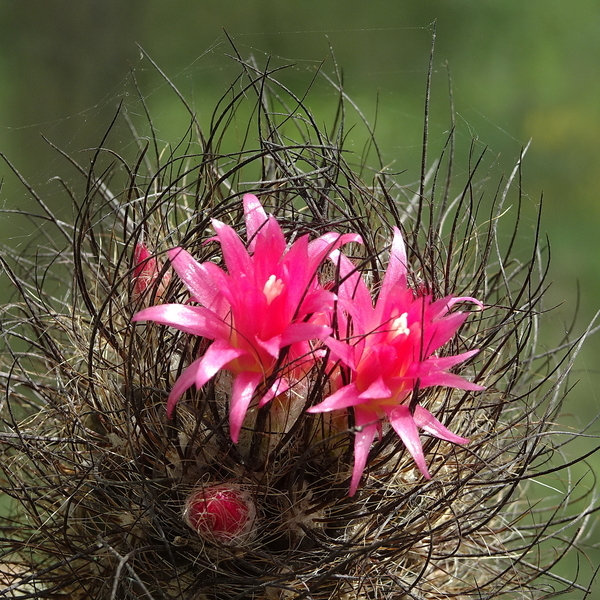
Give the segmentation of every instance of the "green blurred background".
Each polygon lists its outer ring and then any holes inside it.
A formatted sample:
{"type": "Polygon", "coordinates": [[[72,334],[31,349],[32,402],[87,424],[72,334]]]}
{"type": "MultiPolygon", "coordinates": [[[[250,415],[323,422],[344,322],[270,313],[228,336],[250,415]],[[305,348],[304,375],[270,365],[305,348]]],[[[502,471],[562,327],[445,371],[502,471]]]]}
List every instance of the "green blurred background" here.
{"type": "MultiPolygon", "coordinates": [[[[418,177],[424,92],[434,20],[437,24],[431,134],[433,145],[443,142],[450,124],[446,62],[451,70],[459,136],[467,145],[472,135],[497,158],[497,174],[510,171],[522,147],[534,139],[525,162],[524,183],[532,208],[544,194],[543,230],[550,236],[553,256],[547,305],[561,305],[546,326],[549,340],[559,341],[576,309],[579,285],[581,306],[574,334],[581,333],[600,305],[600,6],[597,0],[423,0],[331,0],[294,2],[282,0],[223,0],[214,3],[195,0],[4,0],[0,5],[0,147],[55,210],[71,214],[68,198],[52,178],[59,174],[72,179],[76,173],[42,140],[42,134],[70,154],[99,144],[122,98],[127,102],[136,95],[129,72],[133,69],[157,125],[159,139],[175,143],[185,132],[190,119],[173,93],[140,51],[141,46],[173,80],[207,125],[214,104],[239,72],[223,29],[232,37],[243,58],[253,55],[262,66],[271,54],[277,64],[295,64],[283,77],[296,93],[302,93],[323,59],[325,72],[333,73],[330,44],[343,71],[346,91],[372,121],[377,111],[377,135],[386,161],[395,171],[408,170],[403,180],[410,184],[418,177]]],[[[582,427],[599,413],[598,374],[599,339],[591,338],[576,368],[577,386],[565,406],[564,423],[582,427]]],[[[24,245],[35,233],[31,222],[0,215],[0,234],[5,244],[24,245]]],[[[25,208],[28,197],[4,164],[0,164],[0,176],[4,178],[0,208],[25,208]]],[[[318,79],[307,102],[319,120],[330,118],[335,95],[323,79],[318,79]]],[[[112,136],[123,147],[132,136],[122,124],[112,136]]],[[[456,157],[460,168],[467,169],[465,153],[456,157]]],[[[592,563],[600,562],[598,549],[589,552],[592,563]]],[[[598,532],[587,543],[598,543],[598,532]]],[[[580,449],[593,447],[589,440],[580,449]]]]}

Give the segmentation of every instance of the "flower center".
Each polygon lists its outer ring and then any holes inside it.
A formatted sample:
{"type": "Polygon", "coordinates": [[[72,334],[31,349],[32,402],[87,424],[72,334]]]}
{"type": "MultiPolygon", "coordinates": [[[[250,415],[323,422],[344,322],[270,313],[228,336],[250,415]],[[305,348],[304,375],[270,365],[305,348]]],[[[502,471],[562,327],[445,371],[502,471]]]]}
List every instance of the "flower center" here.
{"type": "Polygon", "coordinates": [[[282,293],[284,285],[281,279],[277,279],[275,275],[271,275],[268,279],[263,289],[263,292],[267,300],[267,304],[270,305],[272,301],[282,293]]]}
{"type": "Polygon", "coordinates": [[[402,334],[407,336],[410,334],[410,330],[408,327],[407,316],[409,315],[405,312],[391,322],[389,338],[390,341],[394,340],[397,337],[402,334]]]}

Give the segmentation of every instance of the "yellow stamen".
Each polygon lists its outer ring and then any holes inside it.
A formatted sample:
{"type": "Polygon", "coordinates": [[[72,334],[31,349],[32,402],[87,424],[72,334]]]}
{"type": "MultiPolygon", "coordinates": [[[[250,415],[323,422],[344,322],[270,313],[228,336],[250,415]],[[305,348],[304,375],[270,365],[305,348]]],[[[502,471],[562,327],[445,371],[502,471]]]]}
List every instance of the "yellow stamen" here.
{"type": "Polygon", "coordinates": [[[266,297],[268,306],[273,300],[283,292],[284,285],[281,279],[277,279],[275,275],[271,275],[268,279],[263,289],[263,292],[266,297]]]}

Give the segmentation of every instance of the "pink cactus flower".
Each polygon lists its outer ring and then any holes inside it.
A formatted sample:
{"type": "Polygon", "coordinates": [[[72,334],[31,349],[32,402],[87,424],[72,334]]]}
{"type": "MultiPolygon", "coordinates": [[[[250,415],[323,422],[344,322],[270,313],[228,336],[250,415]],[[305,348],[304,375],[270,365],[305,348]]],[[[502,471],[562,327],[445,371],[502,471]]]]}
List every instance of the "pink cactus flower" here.
{"type": "Polygon", "coordinates": [[[228,272],[211,262],[198,263],[186,250],[177,247],[168,253],[173,267],[190,292],[192,301],[200,306],[188,304],[169,304],[147,308],[134,315],[133,321],[155,321],[214,341],[203,355],[190,364],[175,383],[167,401],[167,412],[170,418],[178,401],[185,391],[194,385],[199,389],[223,368],[235,375],[230,403],[230,436],[237,443],[244,418],[254,397],[260,398],[260,407],[288,389],[291,378],[301,375],[303,368],[313,359],[311,341],[325,339],[331,332],[325,313],[332,310],[335,295],[319,286],[316,271],[330,253],[345,243],[361,241],[359,235],[328,233],[310,242],[307,235],[301,237],[288,247],[282,231],[275,218],[266,214],[257,197],[247,193],[243,199],[248,244],[247,248],[232,228],[216,219],[212,221],[228,272]]]}
{"type": "Polygon", "coordinates": [[[331,258],[339,267],[340,279],[336,335],[324,340],[331,352],[331,358],[347,368],[344,382],[340,374],[336,379],[338,389],[323,401],[308,410],[314,414],[353,407],[356,429],[354,451],[354,464],[350,490],[351,497],[355,493],[366,465],[369,451],[377,430],[381,431],[381,420],[388,419],[412,456],[424,477],[430,478],[418,432],[419,427],[435,437],[454,443],[465,445],[469,440],[452,433],[428,411],[419,405],[411,407],[410,402],[414,390],[435,386],[442,386],[466,390],[479,391],[485,388],[449,372],[451,368],[475,355],[478,349],[451,356],[439,357],[435,353],[449,341],[468,317],[468,313],[448,313],[459,302],[473,302],[482,310],[482,303],[471,297],[448,297],[434,301],[429,294],[415,294],[407,285],[406,253],[403,239],[399,230],[395,228],[388,266],[375,306],[365,282],[351,261],[337,250],[331,253],[331,258]]]}
{"type": "Polygon", "coordinates": [[[230,546],[240,546],[251,540],[255,532],[254,526],[256,517],[256,508],[248,492],[239,486],[232,484],[201,488],[193,492],[188,498],[185,505],[183,516],[185,522],[203,538],[230,546]]]}
{"type": "MultiPolygon", "coordinates": [[[[134,295],[137,297],[141,296],[146,290],[156,282],[160,275],[162,269],[162,265],[151,254],[147,247],[142,242],[136,244],[134,251],[134,271],[133,275],[134,289],[134,295]]],[[[160,297],[164,291],[170,280],[170,273],[166,272],[157,286],[156,296],[160,297]]]]}

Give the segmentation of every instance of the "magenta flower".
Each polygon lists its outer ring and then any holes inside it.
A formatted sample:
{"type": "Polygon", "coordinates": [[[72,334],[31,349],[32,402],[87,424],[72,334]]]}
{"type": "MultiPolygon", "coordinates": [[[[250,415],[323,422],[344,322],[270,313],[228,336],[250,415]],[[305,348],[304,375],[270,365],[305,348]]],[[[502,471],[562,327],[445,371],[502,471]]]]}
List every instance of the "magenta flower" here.
{"type": "Polygon", "coordinates": [[[230,436],[237,443],[244,418],[253,398],[260,397],[260,407],[287,390],[293,377],[300,376],[313,358],[310,341],[325,339],[331,332],[325,313],[332,310],[334,295],[320,286],[317,279],[317,271],[322,262],[332,251],[351,241],[360,242],[360,237],[354,234],[328,233],[309,243],[308,236],[301,237],[288,247],[282,231],[275,218],[267,215],[256,196],[247,193],[243,198],[248,244],[247,249],[233,228],[215,219],[216,240],[220,242],[227,272],[212,262],[199,263],[185,250],[176,247],[168,253],[173,267],[190,292],[191,301],[200,305],[169,304],[147,308],[134,315],[133,321],[152,321],[171,326],[190,334],[214,340],[203,355],[189,365],[175,383],[167,401],[167,414],[171,417],[177,403],[185,391],[194,385],[199,389],[223,368],[234,375],[232,395],[230,402],[230,436]]]}
{"type": "Polygon", "coordinates": [[[468,313],[448,313],[457,302],[469,301],[484,309],[478,300],[468,297],[448,297],[434,301],[430,295],[414,293],[407,285],[406,252],[401,232],[395,227],[389,263],[375,306],[367,286],[351,261],[337,250],[331,253],[332,260],[339,265],[340,279],[336,338],[330,337],[324,341],[331,351],[331,358],[348,368],[344,386],[340,373],[335,380],[338,389],[319,404],[310,408],[309,412],[318,413],[353,407],[356,428],[354,451],[354,465],[349,495],[354,495],[367,462],[369,450],[377,430],[381,431],[381,421],[387,418],[414,459],[422,475],[430,479],[417,427],[436,437],[456,444],[466,444],[469,440],[452,433],[427,410],[417,404],[412,415],[408,404],[414,389],[440,386],[477,391],[485,389],[449,372],[451,368],[476,354],[475,350],[452,356],[438,357],[434,353],[448,342],[468,317],[468,313]]]}

